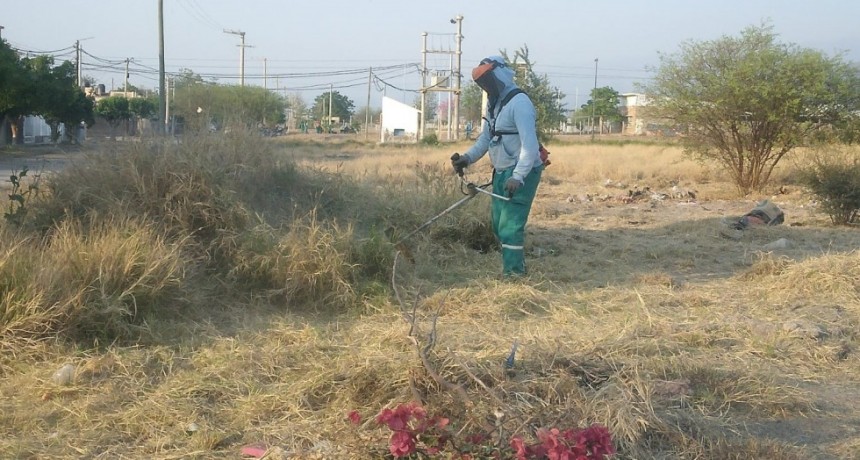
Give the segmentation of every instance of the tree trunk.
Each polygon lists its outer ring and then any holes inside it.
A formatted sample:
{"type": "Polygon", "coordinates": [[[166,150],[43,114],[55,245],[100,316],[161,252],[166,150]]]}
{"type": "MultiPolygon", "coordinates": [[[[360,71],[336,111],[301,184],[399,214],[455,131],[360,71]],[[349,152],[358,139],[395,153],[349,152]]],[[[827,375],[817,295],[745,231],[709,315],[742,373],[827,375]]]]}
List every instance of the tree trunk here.
{"type": "Polygon", "coordinates": [[[51,132],[50,137],[51,141],[53,144],[57,144],[59,139],[59,122],[50,121],[48,124],[50,128],[51,132]]]}
{"type": "Polygon", "coordinates": [[[12,140],[12,144],[23,144],[23,122],[22,117],[17,117],[10,120],[10,124],[12,140]]]}
{"type": "Polygon", "coordinates": [[[2,121],[0,121],[0,146],[6,146],[9,142],[9,116],[4,114],[2,121]]]}

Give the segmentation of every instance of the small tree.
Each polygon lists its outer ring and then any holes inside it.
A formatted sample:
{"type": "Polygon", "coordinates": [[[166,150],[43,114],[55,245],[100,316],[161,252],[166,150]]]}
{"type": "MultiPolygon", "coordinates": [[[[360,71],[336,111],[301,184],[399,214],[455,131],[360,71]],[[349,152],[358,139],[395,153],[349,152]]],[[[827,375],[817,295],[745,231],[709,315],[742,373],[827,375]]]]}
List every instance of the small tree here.
{"type": "Polygon", "coordinates": [[[461,115],[464,119],[475,122],[478,127],[480,124],[482,110],[481,103],[482,105],[483,92],[479,86],[473,82],[470,81],[465,83],[462,89],[461,100],[461,107],[460,109],[461,115]]]}
{"type": "Polygon", "coordinates": [[[129,111],[131,115],[137,119],[137,129],[138,133],[141,131],[140,124],[142,120],[148,119],[154,116],[157,110],[158,103],[156,99],[152,98],[133,98],[129,100],[129,111]]]}
{"type": "MultiPolygon", "coordinates": [[[[315,117],[322,120],[328,116],[333,117],[338,117],[342,121],[346,121],[354,112],[354,104],[352,100],[336,91],[326,92],[317,96],[314,100],[312,111],[315,117]],[[329,107],[331,107],[331,113],[329,113],[329,107]],[[331,105],[328,104],[331,98],[331,105]]],[[[328,124],[324,122],[324,125],[328,124]]]]}
{"type": "Polygon", "coordinates": [[[115,130],[122,122],[130,119],[131,115],[129,108],[129,100],[124,97],[119,97],[115,96],[102,99],[96,104],[95,113],[106,120],[111,127],[111,138],[115,140],[115,130]]]}
{"type": "Polygon", "coordinates": [[[534,65],[529,56],[529,48],[525,45],[516,51],[512,60],[508,56],[505,50],[500,51],[508,63],[516,71],[515,80],[519,87],[527,93],[534,104],[537,114],[538,137],[542,140],[550,136],[551,131],[557,130],[566,117],[564,108],[560,102],[565,96],[558,88],[551,85],[546,75],[539,75],[533,70],[534,65]]]}
{"type": "Polygon", "coordinates": [[[620,122],[622,118],[619,108],[619,93],[609,86],[591,89],[591,98],[577,110],[576,116],[583,117],[595,117],[594,123],[596,127],[602,119],[603,122],[613,123],[620,122]]]}
{"type": "Polygon", "coordinates": [[[713,41],[685,43],[677,55],[660,55],[660,64],[652,83],[643,88],[653,102],[649,107],[649,116],[671,120],[684,131],[685,150],[703,160],[716,161],[728,170],[740,192],[746,194],[766,186],[775,166],[791,150],[811,140],[818,134],[845,126],[845,121],[856,116],[860,103],[857,72],[838,57],[828,57],[816,51],[778,43],[770,27],[763,26],[746,28],[739,37],[726,37],[713,41]]]}
{"type": "Polygon", "coordinates": [[[801,180],[818,199],[822,210],[829,215],[834,224],[847,224],[855,222],[860,214],[860,156],[847,150],[843,151],[830,150],[826,153],[822,152],[813,157],[812,165],[802,170],[801,180]]]}

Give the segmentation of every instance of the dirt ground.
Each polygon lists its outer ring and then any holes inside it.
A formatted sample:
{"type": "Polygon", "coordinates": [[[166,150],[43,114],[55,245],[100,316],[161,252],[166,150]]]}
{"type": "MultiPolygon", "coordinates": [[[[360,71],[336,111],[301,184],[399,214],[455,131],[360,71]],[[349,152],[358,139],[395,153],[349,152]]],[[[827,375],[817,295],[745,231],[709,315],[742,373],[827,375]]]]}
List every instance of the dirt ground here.
{"type": "MultiPolygon", "coordinates": [[[[599,287],[647,282],[663,282],[689,290],[733,287],[727,280],[747,270],[757,261],[767,257],[798,262],[828,254],[849,253],[860,249],[860,227],[834,226],[812,198],[799,187],[777,187],[776,194],[734,199],[711,199],[708,185],[696,185],[692,195],[684,188],[655,189],[638,194],[634,188],[609,184],[579,184],[578,193],[572,193],[549,173],[540,189],[530,225],[531,265],[554,280],[599,287]],[[750,210],[763,198],[776,204],[786,213],[783,225],[751,227],[743,231],[733,230],[727,225],[750,210]],[[570,265],[552,262],[555,258],[579,259],[584,262],[576,272],[563,273],[570,265]]],[[[860,387],[854,382],[822,379],[811,382],[787,376],[786,381],[811,393],[816,412],[807,416],[761,420],[754,418],[741,420],[750,435],[808,448],[814,459],[860,458],[860,387]],[[832,447],[841,443],[845,446],[835,453],[832,447]]],[[[842,320],[826,311],[827,307],[803,305],[800,301],[791,314],[797,317],[831,318],[831,327],[836,329],[842,320]]],[[[764,325],[770,331],[774,325],[764,325]]]]}

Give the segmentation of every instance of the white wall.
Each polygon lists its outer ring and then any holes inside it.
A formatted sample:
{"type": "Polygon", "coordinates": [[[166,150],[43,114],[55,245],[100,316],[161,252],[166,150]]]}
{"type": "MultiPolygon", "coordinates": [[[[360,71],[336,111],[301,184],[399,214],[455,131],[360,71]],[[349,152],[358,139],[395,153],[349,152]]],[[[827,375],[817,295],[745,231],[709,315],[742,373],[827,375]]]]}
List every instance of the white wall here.
{"type": "Polygon", "coordinates": [[[407,136],[416,137],[418,131],[419,111],[412,107],[393,99],[387,97],[383,97],[382,102],[382,132],[392,136],[397,132],[407,136]]]}

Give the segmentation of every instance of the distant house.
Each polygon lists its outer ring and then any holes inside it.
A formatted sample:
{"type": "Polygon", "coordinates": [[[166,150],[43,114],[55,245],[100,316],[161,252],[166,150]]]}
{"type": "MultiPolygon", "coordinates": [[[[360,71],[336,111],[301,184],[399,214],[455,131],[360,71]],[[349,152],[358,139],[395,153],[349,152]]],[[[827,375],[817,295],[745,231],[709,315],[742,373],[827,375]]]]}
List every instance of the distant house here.
{"type": "Polygon", "coordinates": [[[622,125],[622,133],[626,135],[643,135],[648,134],[647,129],[647,121],[645,120],[643,107],[647,106],[649,101],[646,95],[641,93],[623,93],[619,95],[619,111],[623,118],[622,125]]]}
{"type": "Polygon", "coordinates": [[[382,100],[382,117],[381,142],[396,141],[416,141],[417,137],[419,122],[419,110],[390,98],[384,96],[382,100]]]}

